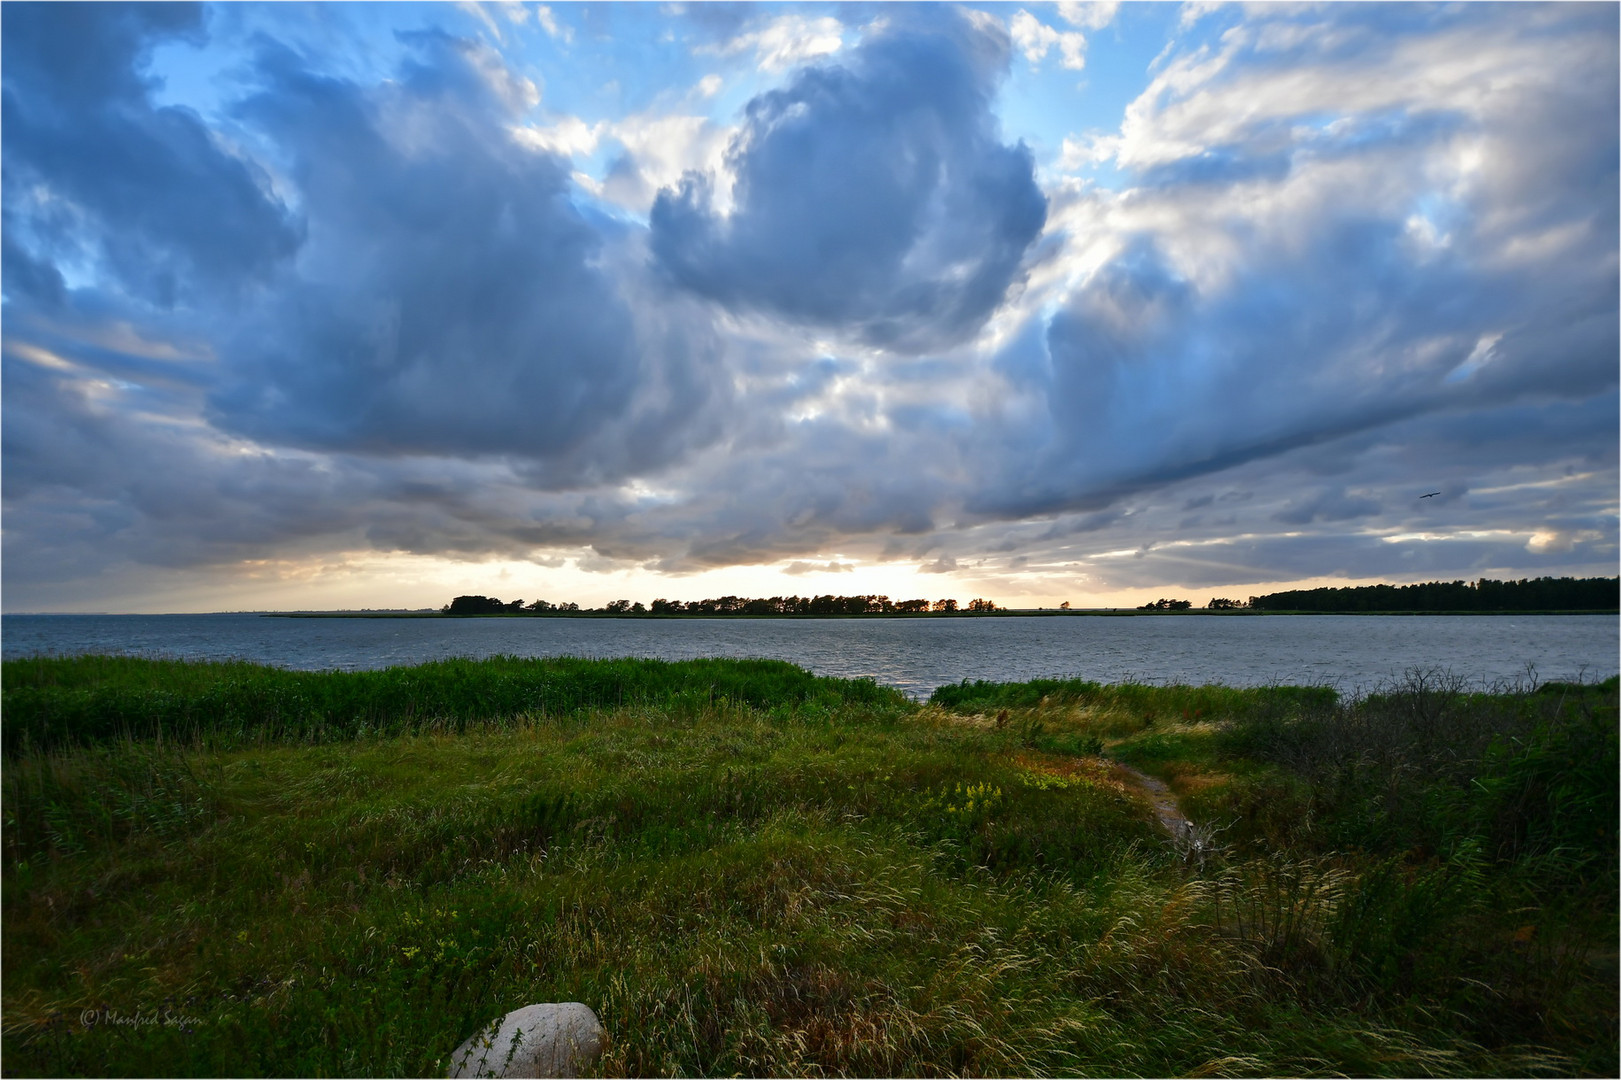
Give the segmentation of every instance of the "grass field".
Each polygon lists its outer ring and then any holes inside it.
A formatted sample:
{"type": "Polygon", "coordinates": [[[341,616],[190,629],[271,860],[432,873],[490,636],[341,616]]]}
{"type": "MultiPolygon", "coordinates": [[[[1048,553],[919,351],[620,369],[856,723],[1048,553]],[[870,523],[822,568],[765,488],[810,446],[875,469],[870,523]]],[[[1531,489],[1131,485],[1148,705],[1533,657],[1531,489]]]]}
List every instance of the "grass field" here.
{"type": "Polygon", "coordinates": [[[1113,686],[1068,682],[945,686],[924,706],[867,682],[825,679],[770,661],[463,661],[373,673],[295,673],[251,666],[86,658],[4,664],[3,1067],[7,1075],[443,1075],[452,1049],[484,1022],[531,1001],[584,1000],[610,1033],[602,1074],[895,1075],[1615,1075],[1617,1068],[1617,686],[1552,686],[1483,696],[1431,675],[1354,702],[1319,689],[1113,686]],[[1164,834],[1123,764],[1168,781],[1196,828],[1179,841],[1164,834]]]}

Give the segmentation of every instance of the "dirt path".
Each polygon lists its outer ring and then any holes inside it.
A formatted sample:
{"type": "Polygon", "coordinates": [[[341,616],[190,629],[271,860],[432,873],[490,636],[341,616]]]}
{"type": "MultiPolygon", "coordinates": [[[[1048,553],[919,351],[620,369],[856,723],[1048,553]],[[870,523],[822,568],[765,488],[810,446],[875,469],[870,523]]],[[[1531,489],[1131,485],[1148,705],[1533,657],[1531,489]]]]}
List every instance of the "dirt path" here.
{"type": "Polygon", "coordinates": [[[1163,827],[1178,841],[1190,840],[1193,835],[1193,825],[1182,811],[1169,787],[1162,781],[1123,764],[1115,763],[1117,768],[1133,777],[1149,795],[1156,817],[1163,827]]]}

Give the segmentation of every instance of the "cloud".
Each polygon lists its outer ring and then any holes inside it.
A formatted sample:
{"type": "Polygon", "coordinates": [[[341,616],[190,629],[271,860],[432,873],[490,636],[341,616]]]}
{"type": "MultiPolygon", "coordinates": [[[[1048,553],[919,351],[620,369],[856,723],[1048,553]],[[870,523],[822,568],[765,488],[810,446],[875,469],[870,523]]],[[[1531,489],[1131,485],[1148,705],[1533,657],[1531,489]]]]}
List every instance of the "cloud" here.
{"type": "Polygon", "coordinates": [[[1061,0],[1055,5],[1061,17],[1069,24],[1085,30],[1097,30],[1105,28],[1113,22],[1120,6],[1118,2],[1076,2],[1076,0],[1061,0]]]}
{"type": "Polygon", "coordinates": [[[1029,556],[1034,571],[1084,573],[1102,588],[1153,587],[1157,581],[1177,581],[1201,587],[1284,582],[1300,578],[1405,579],[1612,573],[1616,546],[1614,395],[1578,402],[1527,404],[1441,416],[1417,416],[1373,432],[1357,433],[1288,455],[1255,458],[1212,477],[1198,476],[1153,485],[1116,499],[1117,514],[1095,531],[1076,527],[1096,514],[1064,513],[1045,526],[1041,521],[987,521],[960,532],[953,542],[959,559],[972,552],[1017,552],[1029,556]],[[1541,552],[1534,568],[1527,560],[1527,543],[1541,529],[1585,538],[1564,551],[1541,552]],[[1449,496],[1420,501],[1416,496],[1439,488],[1449,496]],[[1152,549],[1135,559],[1144,537],[1154,538],[1152,549]]]}
{"type": "MultiPolygon", "coordinates": [[[[203,40],[196,12],[97,7],[49,18],[90,18],[81,56],[15,52],[35,9],[6,10],[4,534],[8,604],[91,580],[136,596],[146,567],[317,565],[367,551],[682,574],[748,564],[808,573],[892,563],[906,573],[957,573],[983,595],[1244,585],[1339,575],[1359,580],[1613,572],[1616,556],[1616,21],[1613,9],[1469,7],[1404,11],[1332,6],[1212,14],[1171,50],[1118,132],[1074,146],[1071,167],[1113,162],[1116,190],[1065,176],[1038,190],[1027,151],[1003,138],[992,110],[1016,44],[993,18],[946,13],[869,29],[858,46],[779,79],[728,130],[682,92],[634,114],[532,123],[533,90],[494,47],[423,32],[396,39],[405,60],[379,72],[262,42],[239,66],[253,90],[208,115],[156,108],[145,59],[155,41],[203,40]],[[88,131],[169,163],[125,179],[92,173],[88,131]],[[584,189],[564,156],[618,154],[603,185],[584,189]],[[206,208],[207,231],[181,219],[180,205],[206,208]]],[[[702,13],[725,41],[756,28],[747,9],[702,13]]]]}
{"type": "Polygon", "coordinates": [[[733,131],[699,114],[633,114],[605,128],[604,134],[616,140],[623,149],[610,165],[602,185],[603,197],[640,213],[646,214],[662,188],[678,182],[685,172],[695,169],[723,173],[725,169],[724,155],[733,131]]]}
{"type": "MultiPolygon", "coordinates": [[[[1350,134],[1335,122],[1351,118],[1415,120],[1437,112],[1502,122],[1510,113],[1541,102],[1561,84],[1572,87],[1577,69],[1593,75],[1614,64],[1604,36],[1614,36],[1614,11],[1546,8],[1534,15],[1485,8],[1470,14],[1416,8],[1352,5],[1327,13],[1285,9],[1251,12],[1251,20],[1222,34],[1218,47],[1205,45],[1173,55],[1125,114],[1119,158],[1124,165],[1145,166],[1196,156],[1214,147],[1237,146],[1321,134],[1333,141],[1350,134]],[[1548,64],[1550,41],[1557,38],[1569,55],[1571,68],[1548,64]]],[[[1606,106],[1583,94],[1563,105],[1587,111],[1606,106]]]]}
{"type": "Polygon", "coordinates": [[[142,300],[166,307],[207,294],[236,293],[266,282],[300,246],[301,225],[273,193],[264,170],[228,149],[191,110],[152,105],[153,79],[142,73],[154,45],[167,40],[203,41],[203,10],[185,4],[100,6],[26,4],[8,10],[3,44],[3,185],[6,289],[47,302],[61,301],[65,268],[79,276],[100,270],[142,300]]]}
{"type": "Polygon", "coordinates": [[[400,81],[372,90],[308,71],[291,55],[271,48],[259,60],[263,91],[240,106],[241,118],[268,133],[289,157],[310,226],[300,272],[225,347],[227,373],[210,400],[210,416],[223,429],[274,444],[381,454],[508,454],[563,459],[630,411],[640,389],[658,382],[652,370],[667,353],[656,332],[631,314],[618,281],[605,272],[605,229],[576,210],[562,162],[510,139],[501,121],[516,105],[491,87],[478,47],[438,35],[421,35],[400,81]]]}
{"type": "Polygon", "coordinates": [[[833,560],[823,563],[796,561],[792,562],[783,567],[782,572],[791,575],[798,576],[810,573],[850,572],[855,569],[855,564],[833,560]]]}
{"type": "Polygon", "coordinates": [[[573,28],[558,22],[550,6],[541,4],[536,6],[536,15],[537,21],[550,37],[562,40],[566,43],[571,43],[575,34],[573,28]]]}
{"type": "MultiPolygon", "coordinates": [[[[576,171],[573,178],[597,197],[644,216],[661,189],[679,182],[684,172],[696,170],[726,175],[725,150],[736,132],[706,116],[660,109],[633,113],[615,120],[599,120],[588,124],[578,116],[554,116],[541,123],[527,123],[510,127],[511,136],[527,147],[578,160],[603,150],[610,160],[600,181],[576,171]]],[[[700,101],[720,92],[720,78],[710,74],[693,87],[693,96],[700,101]]]]}
{"type": "Polygon", "coordinates": [[[1062,65],[1065,69],[1079,71],[1085,68],[1086,37],[1078,32],[1062,32],[1048,26],[1021,8],[1010,21],[1010,30],[1013,41],[1033,66],[1038,65],[1054,47],[1060,51],[1062,65]]]}
{"type": "Polygon", "coordinates": [[[478,0],[457,0],[456,6],[480,22],[489,35],[498,42],[504,42],[504,35],[500,26],[486,8],[486,5],[478,0]]]}
{"type": "Polygon", "coordinates": [[[1332,522],[1352,520],[1379,514],[1382,505],[1376,500],[1363,496],[1349,494],[1342,490],[1322,491],[1309,499],[1296,502],[1284,510],[1274,515],[1275,520],[1292,525],[1306,524],[1318,520],[1332,522]]]}
{"type": "Polygon", "coordinates": [[[140,408],[170,412],[151,390],[18,362],[9,350],[5,362],[4,486],[7,503],[6,557],[8,578],[96,576],[102,567],[128,562],[160,566],[186,566],[264,552],[309,536],[341,532],[364,523],[368,485],[353,475],[338,474],[310,457],[241,452],[242,447],[191,425],[157,422],[139,417],[140,408]]]}
{"type": "Polygon", "coordinates": [[[1088,507],[1192,476],[1216,474],[1247,461],[1304,454],[1354,434],[1380,432],[1411,417],[1490,408],[1526,398],[1575,400],[1614,391],[1617,343],[1614,134],[1594,145],[1591,132],[1614,130],[1615,103],[1589,90],[1616,75],[1614,51],[1587,36],[1614,15],[1574,11],[1531,36],[1494,10],[1430,15],[1395,34],[1375,34],[1366,8],[1260,17],[1223,38],[1225,51],[1177,55],[1126,115],[1123,161],[1139,163],[1139,185],[1120,195],[1094,190],[1065,196],[1053,214],[1068,249],[1053,264],[1068,269],[1042,343],[1021,336],[998,361],[1023,394],[1033,426],[1006,436],[1001,474],[987,474],[968,506],[979,512],[1009,516],[1088,507]],[[1482,50],[1513,77],[1504,87],[1485,80],[1482,50]],[[1413,216],[1433,222],[1445,245],[1413,234],[1413,216]],[[1557,165],[1526,175],[1526,160],[1557,165]]]}
{"type": "Polygon", "coordinates": [[[512,137],[529,148],[566,157],[589,154],[595,151],[601,140],[604,129],[604,123],[587,124],[578,117],[564,116],[549,124],[516,126],[509,130],[512,137]]]}
{"type": "Polygon", "coordinates": [[[848,66],[807,67],[784,88],[755,97],[727,156],[735,179],[727,214],[718,205],[715,174],[692,172],[655,200],[650,217],[654,255],[675,282],[728,306],[751,308],[871,345],[914,351],[962,339],[976,331],[1018,278],[1023,257],[1045,218],[1045,201],[1034,182],[1029,151],[1001,144],[990,108],[995,85],[1006,67],[1008,40],[992,27],[953,17],[871,35],[851,56],[848,66]]]}
{"type": "Polygon", "coordinates": [[[839,52],[843,47],[843,25],[833,17],[808,18],[794,13],[768,20],[723,42],[698,46],[695,52],[700,55],[731,56],[747,52],[754,53],[759,71],[777,74],[807,61],[839,52]]]}

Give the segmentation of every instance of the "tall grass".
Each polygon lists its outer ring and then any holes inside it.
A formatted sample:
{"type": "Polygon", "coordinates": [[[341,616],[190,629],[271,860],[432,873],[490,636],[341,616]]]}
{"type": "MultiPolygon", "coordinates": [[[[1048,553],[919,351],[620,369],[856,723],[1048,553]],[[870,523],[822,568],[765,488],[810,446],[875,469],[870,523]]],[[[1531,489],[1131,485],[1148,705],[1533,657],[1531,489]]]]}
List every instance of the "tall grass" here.
{"type": "Polygon", "coordinates": [[[1084,683],[962,684],[935,697],[965,715],[999,708],[996,721],[1011,730],[1042,729],[1041,744],[1097,738],[1112,756],[1170,780],[1205,841],[1198,852],[1178,851],[1202,925],[1256,957],[1265,978],[1323,1006],[1333,1002],[1376,1010],[1409,1030],[1449,1015],[1451,1032],[1484,1047],[1543,1046],[1573,1072],[1600,1073],[1616,1069],[1618,774],[1617,679],[1591,685],[1529,683],[1480,693],[1449,674],[1416,670],[1376,693],[1349,700],[1318,690],[1099,686],[1084,683]]]}
{"type": "Polygon", "coordinates": [[[786,662],[767,660],[660,660],[496,657],[482,660],[456,659],[376,671],[292,671],[243,662],[203,662],[106,656],[11,659],[3,664],[4,747],[7,754],[128,738],[208,739],[215,744],[293,740],[323,742],[370,734],[395,735],[423,731],[465,731],[471,725],[639,706],[682,713],[730,701],[760,708],[895,704],[900,694],[870,681],[821,678],[786,662]]]}
{"type": "Polygon", "coordinates": [[[1561,685],[1518,693],[1471,693],[1455,678],[1416,670],[1399,684],[1362,699],[1291,715],[1258,712],[1229,724],[1220,739],[1226,749],[1247,758],[1273,763],[1310,785],[1319,846],[1361,848],[1387,853],[1415,847],[1443,855],[1481,845],[1497,860],[1537,859],[1545,872],[1561,863],[1567,877],[1616,880],[1615,827],[1618,815],[1617,680],[1589,686],[1561,685]]]}
{"type": "Polygon", "coordinates": [[[956,710],[983,710],[1073,705],[1106,707],[1141,712],[1150,716],[1213,717],[1255,712],[1328,707],[1338,699],[1333,688],[1281,686],[1240,688],[1217,685],[1194,686],[1178,685],[1159,686],[1139,683],[1101,684],[1093,681],[1036,679],[1025,682],[1002,682],[975,680],[943,685],[932,693],[929,703],[956,710]]]}
{"type": "MultiPolygon", "coordinates": [[[[4,1066],[8,1075],[443,1075],[451,1049],[488,1020],[529,1001],[585,1000],[610,1032],[600,1072],[611,1075],[1252,1075],[1612,1075],[1615,1069],[1614,885],[1595,863],[1559,855],[1592,821],[1531,809],[1585,790],[1615,688],[1449,703],[1489,713],[1446,730],[1495,734],[1455,739],[1501,781],[1484,803],[1525,828],[1485,823],[1444,850],[1417,848],[1419,816],[1350,843],[1359,801],[1331,801],[1335,744],[1314,726],[1349,710],[1416,706],[1220,688],[1109,688],[918,707],[877,688],[750,669],[713,662],[702,696],[668,672],[622,675],[616,685],[653,687],[640,699],[467,715],[464,733],[445,723],[392,734],[372,723],[315,745],[300,728],[195,726],[199,739],[110,737],[22,743],[3,771],[4,1066]],[[1181,858],[1097,748],[1169,778],[1196,819],[1214,821],[1271,791],[1305,825],[1231,823],[1206,861],[1181,858]],[[1534,867],[1566,857],[1565,877],[1532,877],[1534,867]]],[[[160,670],[118,661],[62,680],[66,689],[204,698],[226,678],[202,665],[160,670]]],[[[1363,720],[1420,756],[1452,736],[1370,715],[1363,720]]]]}

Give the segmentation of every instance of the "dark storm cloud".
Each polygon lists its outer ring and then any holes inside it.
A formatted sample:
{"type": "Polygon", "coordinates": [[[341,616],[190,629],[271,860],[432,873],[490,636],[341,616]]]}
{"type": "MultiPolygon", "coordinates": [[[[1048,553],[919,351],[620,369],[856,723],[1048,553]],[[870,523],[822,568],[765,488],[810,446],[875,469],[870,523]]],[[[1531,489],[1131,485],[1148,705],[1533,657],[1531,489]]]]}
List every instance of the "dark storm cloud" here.
{"type": "Polygon", "coordinates": [[[1308,499],[1297,500],[1287,508],[1274,515],[1275,520],[1287,524],[1307,524],[1314,521],[1337,522],[1369,517],[1378,514],[1381,508],[1380,503],[1370,498],[1348,494],[1341,490],[1326,490],[1308,499]]]}
{"type": "Polygon", "coordinates": [[[1588,399],[1512,405],[1486,410],[1414,417],[1375,432],[1362,432],[1313,447],[1311,453],[1258,458],[1223,472],[1218,488],[1202,476],[1120,497],[1121,511],[1090,536],[1076,526],[1099,515],[1062,514],[1046,527],[1039,522],[984,522],[951,540],[958,559],[1001,551],[1026,553],[1034,565],[1067,566],[1110,588],[1152,588],[1169,581],[1191,588],[1238,586],[1308,577],[1412,579],[1614,574],[1617,553],[1614,500],[1616,397],[1613,393],[1588,399]],[[1186,516],[1190,504],[1214,513],[1186,516]],[[1417,496],[1437,489],[1444,495],[1423,501],[1417,496]],[[1141,558],[1107,555],[1136,549],[1141,558]],[[1155,538],[1149,550],[1141,550],[1143,537],[1155,538]],[[1327,471],[1318,458],[1338,463],[1327,471]]]}
{"type": "MultiPolygon", "coordinates": [[[[260,88],[235,113],[284,166],[309,232],[298,257],[246,295],[189,294],[177,309],[154,309],[99,282],[69,290],[51,264],[19,255],[7,222],[4,488],[8,582],[75,579],[118,565],[190,566],[309,551],[320,543],[428,553],[527,555],[537,545],[611,543],[626,510],[609,497],[595,518],[578,513],[579,499],[547,499],[541,492],[658,470],[717,433],[715,404],[727,397],[708,314],[645,274],[646,250],[638,236],[575,207],[565,164],[515,145],[505,129],[531,92],[490,54],[468,43],[429,33],[408,39],[412,55],[392,82],[370,87],[319,74],[313,62],[265,41],[253,63],[260,88]]],[[[128,222],[80,219],[97,244],[117,242],[128,222]]],[[[107,38],[134,16],[122,8],[84,6],[116,23],[107,38]]],[[[126,75],[140,64],[138,47],[123,48],[126,75]]],[[[141,118],[128,109],[113,121],[138,130],[141,118]]],[[[206,210],[218,201],[205,191],[191,201],[206,210]]],[[[231,174],[198,180],[229,185],[231,174]]]]}
{"type": "Polygon", "coordinates": [[[8,296],[25,297],[49,307],[60,306],[65,298],[66,288],[62,274],[48,259],[37,258],[15,240],[19,220],[8,209],[0,218],[0,227],[5,231],[0,237],[0,271],[3,275],[3,288],[8,296]]]}
{"type": "Polygon", "coordinates": [[[584,546],[626,531],[627,506],[619,499],[537,493],[508,467],[449,459],[402,459],[262,450],[183,423],[153,423],[146,411],[162,407],[145,388],[130,385],[109,392],[100,381],[39,366],[9,352],[5,357],[6,415],[3,453],[8,594],[28,596],[27,583],[96,578],[105,570],[141,566],[183,568],[261,559],[308,557],[332,547],[451,555],[527,557],[540,545],[584,546]]]}
{"type": "Polygon", "coordinates": [[[242,118],[270,134],[289,157],[311,226],[302,277],[271,304],[262,321],[231,344],[232,373],[211,404],[220,425],[272,442],[380,453],[518,453],[539,456],[563,452],[627,406],[640,372],[633,323],[613,284],[596,265],[603,237],[571,203],[567,171],[556,158],[520,147],[500,128],[509,108],[478,67],[475,46],[433,34],[414,38],[417,55],[394,86],[375,91],[309,71],[290,52],[267,46],[258,63],[264,91],[241,105],[242,118]]]}
{"type": "MultiPolygon", "coordinates": [[[[59,566],[78,574],[94,573],[98,564],[128,560],[158,566],[185,566],[243,556],[298,539],[353,527],[362,519],[367,483],[356,474],[325,468],[312,460],[292,460],[261,454],[231,455],[218,446],[199,445],[192,431],[180,426],[152,426],[92,398],[82,381],[7,356],[5,363],[4,474],[7,560],[22,567],[59,566]]],[[[132,390],[135,400],[125,402],[139,412],[141,391],[132,390]]]]}
{"type": "Polygon", "coordinates": [[[676,549],[660,563],[663,569],[684,570],[807,556],[841,542],[842,538],[876,534],[919,535],[935,528],[934,510],[949,498],[949,478],[930,464],[919,466],[912,458],[915,446],[874,432],[863,432],[835,419],[804,422],[768,437],[766,445],[707,459],[703,464],[703,482],[680,504],[647,514],[637,522],[645,538],[676,549]]]}
{"type": "MultiPolygon", "coordinates": [[[[987,479],[968,505],[977,511],[1003,517],[1092,507],[1114,498],[1191,476],[1216,473],[1251,459],[1277,456],[1401,418],[1434,404],[1433,394],[1416,374],[1371,381],[1332,362],[1347,343],[1360,348],[1401,347],[1401,340],[1365,341],[1360,313],[1377,306],[1398,329],[1404,308],[1433,323],[1426,303],[1465,285],[1440,274],[1428,281],[1365,273],[1367,266],[1332,259],[1257,269],[1245,284],[1210,298],[1170,268],[1151,242],[1140,240],[1096,274],[1047,325],[1045,365],[1022,365],[1047,380],[1037,391],[1049,435],[1045,446],[1031,454],[1027,430],[1003,456],[1007,473],[987,479]]],[[[1376,247],[1396,241],[1388,228],[1357,222],[1323,238],[1325,248],[1376,247]]],[[[1454,344],[1452,360],[1461,362],[1468,348],[1454,344]]]]}
{"type": "Polygon", "coordinates": [[[6,293],[59,304],[64,291],[57,261],[98,261],[132,294],[162,306],[262,281],[297,249],[300,226],[270,190],[266,175],[255,164],[228,151],[193,111],[151,104],[152,83],[142,72],[153,45],[168,39],[203,40],[202,10],[187,4],[6,4],[0,51],[3,56],[4,253],[6,293]]]}
{"type": "Polygon", "coordinates": [[[990,103],[1010,53],[1005,31],[954,14],[908,21],[866,39],[846,63],[806,67],[784,88],[755,97],[727,157],[736,178],[729,215],[716,208],[715,176],[688,172],[677,190],[661,192],[651,211],[652,249],[674,281],[727,305],[741,305],[844,334],[869,344],[911,351],[962,339],[978,328],[1015,282],[1026,250],[1042,228],[1046,210],[1027,148],[1002,144],[990,103]]]}

